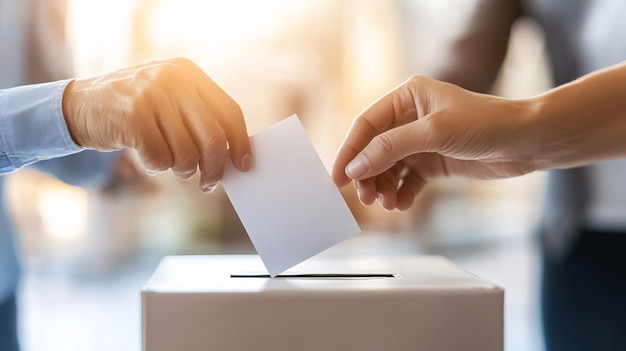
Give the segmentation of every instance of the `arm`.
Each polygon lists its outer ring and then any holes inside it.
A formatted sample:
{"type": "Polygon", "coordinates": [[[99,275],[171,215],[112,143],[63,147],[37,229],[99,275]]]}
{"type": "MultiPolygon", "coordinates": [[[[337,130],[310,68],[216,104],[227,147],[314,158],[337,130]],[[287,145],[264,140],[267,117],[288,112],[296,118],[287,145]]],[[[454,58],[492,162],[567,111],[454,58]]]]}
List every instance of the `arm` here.
{"type": "Polygon", "coordinates": [[[93,151],[79,152],[83,149],[74,144],[69,135],[61,110],[61,100],[67,81],[27,86],[0,91],[0,163],[1,167],[0,173],[6,173],[31,164],[37,169],[53,174],[63,181],[76,185],[91,186],[98,186],[103,185],[111,179],[114,165],[118,157],[117,153],[100,153],[93,151]]]}
{"type": "Polygon", "coordinates": [[[180,179],[190,179],[198,168],[201,174],[200,185],[203,191],[212,191],[220,180],[229,145],[231,160],[240,171],[249,170],[252,162],[250,146],[242,113],[238,105],[191,61],[179,58],[154,62],[123,69],[100,76],[67,82],[17,88],[0,91],[0,169],[5,173],[43,158],[56,157],[78,152],[85,148],[106,151],[132,148],[137,150],[141,161],[148,170],[157,173],[171,168],[180,179]],[[51,118],[58,130],[45,130],[51,118]],[[39,100],[28,96],[34,89],[39,100]]]}
{"type": "Polygon", "coordinates": [[[83,150],[74,143],[69,135],[62,112],[61,103],[64,90],[69,81],[60,81],[58,82],[19,87],[0,91],[0,173],[7,173],[41,160],[63,156],[76,153],[83,150]]]}
{"type": "Polygon", "coordinates": [[[337,154],[332,172],[333,178],[338,186],[343,186],[354,179],[361,201],[369,205],[378,199],[385,208],[405,210],[411,206],[414,198],[428,181],[439,177],[456,176],[480,179],[492,179],[518,176],[540,169],[576,167],[605,159],[626,156],[626,84],[626,63],[604,69],[535,97],[515,100],[469,92],[456,86],[422,77],[414,77],[372,104],[355,119],[337,154]]]}
{"type": "MultiPolygon", "coordinates": [[[[71,53],[66,35],[67,11],[67,0],[25,0],[21,6],[28,11],[23,28],[25,32],[25,43],[27,75],[27,83],[49,82],[72,77],[72,62],[71,53]]],[[[52,174],[63,181],[70,184],[91,187],[102,187],[112,179],[116,162],[119,154],[115,152],[111,153],[103,153],[92,151],[86,151],[67,156],[34,163],[33,168],[43,172],[52,174]]]]}
{"type": "Polygon", "coordinates": [[[482,92],[489,92],[496,78],[507,52],[511,29],[516,20],[523,15],[519,0],[478,0],[468,20],[446,46],[447,50],[442,60],[438,61],[432,71],[428,75],[438,80],[453,83],[471,91],[482,92]]]}

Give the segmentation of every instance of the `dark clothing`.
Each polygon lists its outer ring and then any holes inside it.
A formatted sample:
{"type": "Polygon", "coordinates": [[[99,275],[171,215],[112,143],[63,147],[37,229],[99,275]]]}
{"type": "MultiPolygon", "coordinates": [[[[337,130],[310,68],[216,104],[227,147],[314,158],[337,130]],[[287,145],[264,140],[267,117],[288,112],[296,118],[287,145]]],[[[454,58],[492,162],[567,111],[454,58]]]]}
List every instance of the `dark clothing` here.
{"type": "Polygon", "coordinates": [[[12,296],[0,304],[0,350],[5,351],[19,351],[18,335],[17,330],[17,309],[15,296],[12,296]]]}
{"type": "Polygon", "coordinates": [[[621,351],[626,350],[626,251],[626,233],[602,232],[583,230],[566,258],[552,259],[544,255],[542,290],[542,313],[544,325],[546,349],[550,351],[571,351],[584,350],[621,351]]]}

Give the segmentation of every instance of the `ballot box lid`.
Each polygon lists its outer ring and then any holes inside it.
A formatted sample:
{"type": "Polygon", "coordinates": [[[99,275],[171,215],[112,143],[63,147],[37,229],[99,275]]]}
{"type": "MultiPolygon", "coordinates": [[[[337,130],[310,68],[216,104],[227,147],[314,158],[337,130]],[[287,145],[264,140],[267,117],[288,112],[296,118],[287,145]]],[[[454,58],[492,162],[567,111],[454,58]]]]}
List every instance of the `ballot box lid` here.
{"type": "Polygon", "coordinates": [[[315,292],[410,292],[455,291],[502,290],[495,285],[460,268],[451,261],[441,256],[407,255],[374,255],[370,256],[314,257],[273,278],[269,278],[260,258],[255,255],[221,255],[199,256],[168,256],[162,259],[155,271],[142,290],[147,293],[268,293],[285,291],[306,293],[315,292]]]}

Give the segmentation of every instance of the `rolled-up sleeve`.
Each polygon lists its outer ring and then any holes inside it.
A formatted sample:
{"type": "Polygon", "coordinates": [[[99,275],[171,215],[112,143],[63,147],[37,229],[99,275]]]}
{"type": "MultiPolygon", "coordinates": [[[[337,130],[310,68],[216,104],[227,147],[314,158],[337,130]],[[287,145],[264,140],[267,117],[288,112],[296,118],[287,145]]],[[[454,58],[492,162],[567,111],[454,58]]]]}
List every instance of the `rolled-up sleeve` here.
{"type": "Polygon", "coordinates": [[[60,157],[79,152],[84,150],[73,141],[69,133],[62,111],[62,99],[64,90],[70,80],[24,86],[4,90],[0,90],[0,174],[13,171],[40,160],[60,157]]]}

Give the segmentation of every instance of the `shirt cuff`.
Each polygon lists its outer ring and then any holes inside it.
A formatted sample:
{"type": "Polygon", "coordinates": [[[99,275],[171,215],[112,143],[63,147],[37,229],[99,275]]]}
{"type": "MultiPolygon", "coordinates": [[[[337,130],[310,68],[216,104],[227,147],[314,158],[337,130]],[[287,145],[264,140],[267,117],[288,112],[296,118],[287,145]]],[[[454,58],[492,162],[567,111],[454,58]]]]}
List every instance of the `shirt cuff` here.
{"type": "Polygon", "coordinates": [[[12,169],[17,169],[34,162],[45,159],[54,158],[76,153],[84,150],[72,140],[63,115],[62,106],[62,101],[64,90],[71,80],[65,80],[49,83],[24,86],[0,91],[0,139],[1,147],[12,165],[12,169]]]}

